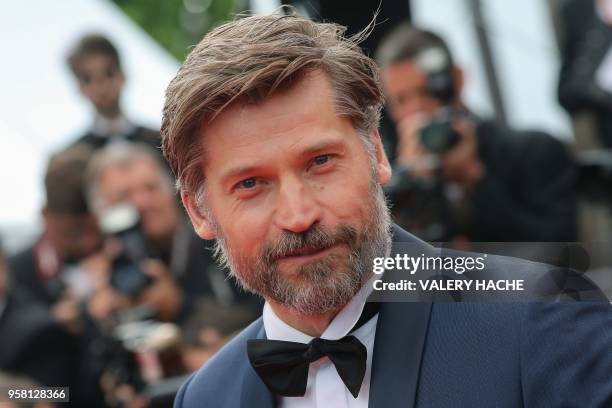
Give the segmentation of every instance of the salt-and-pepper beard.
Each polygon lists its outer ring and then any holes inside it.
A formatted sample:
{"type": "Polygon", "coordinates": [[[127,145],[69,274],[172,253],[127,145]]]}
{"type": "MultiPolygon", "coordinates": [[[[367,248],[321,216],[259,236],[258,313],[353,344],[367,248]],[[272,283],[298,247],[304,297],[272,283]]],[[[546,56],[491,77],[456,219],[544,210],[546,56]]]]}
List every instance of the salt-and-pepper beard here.
{"type": "Polygon", "coordinates": [[[277,242],[268,242],[263,245],[259,255],[254,259],[232,249],[218,224],[209,212],[209,218],[212,222],[217,236],[214,251],[218,261],[228,268],[244,289],[262,296],[303,315],[322,314],[339,308],[347,304],[371,276],[374,257],[388,256],[391,245],[391,222],[389,210],[381,187],[373,174],[371,177],[369,215],[361,231],[357,231],[353,226],[341,224],[329,230],[318,224],[314,224],[310,229],[302,233],[283,231],[277,242]],[[278,267],[278,259],[304,249],[316,250],[329,248],[339,244],[348,247],[350,255],[346,257],[333,253],[320,260],[296,267],[289,278],[280,273],[278,267]]]}

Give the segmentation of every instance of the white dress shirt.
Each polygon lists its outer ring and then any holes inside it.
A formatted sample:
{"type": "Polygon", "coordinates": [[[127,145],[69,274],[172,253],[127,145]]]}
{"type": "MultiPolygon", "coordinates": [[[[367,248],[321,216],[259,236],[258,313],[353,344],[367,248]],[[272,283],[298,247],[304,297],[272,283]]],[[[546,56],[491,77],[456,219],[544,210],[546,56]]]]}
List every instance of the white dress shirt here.
{"type": "Polygon", "coordinates": [[[99,137],[109,138],[109,142],[121,141],[128,135],[134,131],[135,127],[125,116],[121,114],[115,118],[107,118],[97,114],[94,119],[94,122],[91,131],[94,134],[99,137]]]}
{"type": "MultiPolygon", "coordinates": [[[[374,341],[378,315],[376,315],[352,333],[367,349],[367,363],[366,370],[358,398],[354,398],[339,376],[333,363],[326,356],[310,364],[306,394],[302,397],[279,397],[279,408],[331,407],[336,408],[364,408],[368,406],[369,391],[374,341]]],[[[372,282],[367,282],[346,306],[336,316],[321,336],[322,339],[336,340],[346,336],[358,321],[364,308],[366,299],[372,290],[372,282]]],[[[308,343],[314,338],[288,325],[277,316],[268,303],[265,303],[263,313],[263,321],[267,338],[273,340],[308,343]]]]}

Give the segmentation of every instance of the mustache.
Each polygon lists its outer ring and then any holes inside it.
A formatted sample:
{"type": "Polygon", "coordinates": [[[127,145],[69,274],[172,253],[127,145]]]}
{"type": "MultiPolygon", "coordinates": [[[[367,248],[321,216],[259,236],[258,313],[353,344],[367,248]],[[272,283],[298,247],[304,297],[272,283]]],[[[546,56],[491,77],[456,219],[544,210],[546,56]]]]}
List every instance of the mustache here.
{"type": "Polygon", "coordinates": [[[341,225],[331,230],[326,230],[318,224],[315,224],[306,231],[300,233],[296,233],[288,231],[283,231],[279,239],[274,243],[265,245],[262,250],[262,259],[269,264],[286,257],[302,255],[323,250],[339,244],[347,244],[352,250],[357,246],[358,236],[356,229],[347,225],[341,225]]]}

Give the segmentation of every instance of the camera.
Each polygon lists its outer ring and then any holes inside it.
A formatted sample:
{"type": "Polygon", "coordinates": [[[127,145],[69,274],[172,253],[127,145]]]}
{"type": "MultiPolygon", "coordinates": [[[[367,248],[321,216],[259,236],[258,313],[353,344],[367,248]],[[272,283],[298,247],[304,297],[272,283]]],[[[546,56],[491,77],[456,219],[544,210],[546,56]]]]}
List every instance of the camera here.
{"type": "Polygon", "coordinates": [[[449,108],[443,108],[440,113],[436,116],[420,129],[419,134],[420,144],[431,153],[438,154],[444,153],[454,147],[458,142],[460,138],[459,134],[454,129],[452,125],[454,114],[453,110],[449,108]]]}
{"type": "Polygon", "coordinates": [[[422,127],[419,133],[419,138],[423,147],[431,153],[438,154],[444,153],[456,145],[459,140],[459,136],[452,126],[452,121],[455,115],[454,110],[449,106],[452,106],[457,94],[453,73],[453,68],[450,59],[445,51],[438,47],[431,47],[420,52],[414,60],[425,73],[427,78],[427,90],[430,95],[439,101],[445,107],[428,123],[422,127]]]}
{"type": "Polygon", "coordinates": [[[145,238],[141,231],[139,213],[134,207],[128,204],[121,204],[107,208],[101,215],[100,220],[101,226],[106,235],[118,241],[121,247],[120,253],[114,258],[110,280],[112,286],[120,292],[129,296],[133,296],[139,293],[151,283],[151,278],[142,271],[140,265],[147,257],[147,247],[145,238]]]}

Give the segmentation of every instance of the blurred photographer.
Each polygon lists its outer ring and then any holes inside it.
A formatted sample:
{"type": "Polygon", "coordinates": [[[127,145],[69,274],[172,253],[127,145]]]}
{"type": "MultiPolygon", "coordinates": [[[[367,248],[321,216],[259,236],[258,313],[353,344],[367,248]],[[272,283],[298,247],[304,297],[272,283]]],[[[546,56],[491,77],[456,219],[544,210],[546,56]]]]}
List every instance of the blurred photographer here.
{"type": "Polygon", "coordinates": [[[0,243],[0,373],[22,376],[41,385],[50,386],[74,387],[76,378],[74,374],[76,366],[74,351],[76,345],[75,338],[53,318],[46,306],[33,299],[29,293],[12,280],[7,269],[5,258],[0,243]]]}
{"type": "Polygon", "coordinates": [[[212,253],[184,220],[174,193],[173,182],[157,153],[147,145],[134,143],[114,143],[97,151],[90,160],[84,175],[88,203],[96,215],[104,235],[104,248],[99,254],[98,264],[90,264],[102,278],[92,293],[87,304],[87,310],[94,322],[88,348],[92,357],[91,378],[101,385],[106,403],[114,407],[141,399],[145,390],[172,376],[183,374],[185,370],[179,354],[180,334],[179,326],[184,325],[193,314],[195,305],[202,299],[211,299],[229,307],[248,298],[256,311],[259,306],[252,297],[241,294],[226,277],[225,272],[215,264],[212,253]]]}
{"type": "Polygon", "coordinates": [[[461,69],[455,65],[447,45],[435,34],[404,24],[394,29],[378,49],[377,58],[382,67],[382,79],[388,102],[388,108],[397,128],[396,174],[388,192],[394,202],[394,215],[398,223],[429,240],[444,240],[492,242],[505,241],[572,241],[576,239],[576,208],[574,186],[574,165],[564,146],[551,136],[540,132],[517,132],[493,121],[482,120],[474,116],[462,102],[461,95],[464,79],[461,69]]]}
{"type": "Polygon", "coordinates": [[[83,186],[83,175],[92,151],[86,146],[79,145],[57,153],[50,158],[44,180],[46,202],[42,210],[43,231],[39,238],[30,246],[9,259],[9,268],[16,283],[30,294],[33,299],[49,307],[54,317],[72,331],[78,331],[79,319],[79,302],[88,297],[96,283],[96,275],[83,265],[94,262],[95,255],[102,247],[102,237],[96,217],[90,212],[86,202],[83,186]]]}
{"type": "Polygon", "coordinates": [[[117,143],[97,152],[89,165],[86,178],[90,205],[98,215],[102,228],[110,239],[112,264],[108,276],[108,285],[97,293],[90,306],[92,314],[103,317],[114,310],[107,306],[119,303],[105,302],[110,298],[129,299],[132,306],[143,306],[149,308],[158,319],[169,321],[181,321],[189,316],[193,303],[202,297],[209,297],[227,305],[251,298],[239,293],[231,281],[227,281],[225,272],[214,263],[211,253],[184,220],[175,197],[172,181],[156,153],[146,145],[117,143]]]}
{"type": "MultiPolygon", "coordinates": [[[[52,377],[66,371],[78,380],[76,386],[71,389],[71,399],[77,405],[85,400],[91,408],[97,406],[91,400],[101,399],[98,382],[99,363],[95,356],[100,348],[100,334],[95,324],[87,313],[93,294],[103,287],[104,275],[108,262],[103,250],[103,238],[96,216],[88,208],[83,185],[84,175],[92,153],[90,146],[76,145],[51,156],[44,178],[45,205],[42,211],[43,232],[32,245],[9,259],[9,269],[16,289],[26,294],[29,300],[23,303],[37,304],[57,322],[74,335],[76,345],[65,341],[68,355],[76,361],[74,368],[60,362],[52,366],[49,371],[52,377]]],[[[39,337],[46,345],[24,353],[34,359],[31,364],[36,365],[42,360],[40,354],[50,356],[55,353],[52,344],[39,337]]],[[[106,303],[121,303],[121,299],[109,299],[106,303]]]]}

